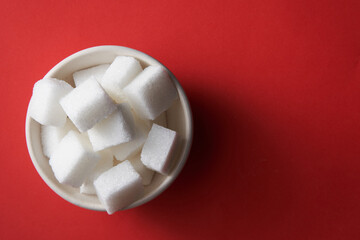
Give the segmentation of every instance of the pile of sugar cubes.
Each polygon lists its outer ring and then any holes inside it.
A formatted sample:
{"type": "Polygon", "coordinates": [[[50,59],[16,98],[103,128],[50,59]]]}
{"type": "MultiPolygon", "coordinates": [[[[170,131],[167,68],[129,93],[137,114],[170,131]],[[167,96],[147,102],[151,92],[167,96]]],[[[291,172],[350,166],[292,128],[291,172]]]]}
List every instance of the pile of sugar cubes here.
{"type": "Polygon", "coordinates": [[[49,163],[57,180],[61,183],[80,188],[79,191],[84,194],[96,194],[98,198],[109,214],[125,208],[143,196],[145,186],[151,183],[155,171],[164,175],[168,174],[171,166],[172,153],[175,147],[177,132],[166,128],[166,111],[178,97],[177,90],[172,80],[165,69],[160,66],[149,66],[143,70],[140,64],[135,58],[127,56],[119,56],[110,64],[105,64],[78,71],[73,74],[75,89],[65,81],[53,78],[45,78],[35,83],[29,107],[29,115],[41,125],[41,138],[44,155],[49,158],[49,163]]]}

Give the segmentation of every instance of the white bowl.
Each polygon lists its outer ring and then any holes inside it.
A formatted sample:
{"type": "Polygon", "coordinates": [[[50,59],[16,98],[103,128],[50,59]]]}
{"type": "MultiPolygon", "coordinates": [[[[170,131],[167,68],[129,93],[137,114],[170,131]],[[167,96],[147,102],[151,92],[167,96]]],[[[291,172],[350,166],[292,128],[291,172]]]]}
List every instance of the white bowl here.
{"type": "MultiPolygon", "coordinates": [[[[193,127],[192,116],[189,103],[183,89],[172,73],[168,71],[175,84],[179,94],[179,98],[166,113],[167,117],[167,127],[174,130],[178,133],[179,139],[178,144],[173,156],[173,166],[169,176],[164,176],[160,174],[155,174],[152,183],[145,187],[145,193],[143,197],[130,205],[126,209],[134,208],[151,200],[164,191],[176,178],[182,169],[186,161],[191,147],[193,132],[193,127]]],[[[42,178],[51,189],[64,199],[76,205],[87,209],[105,211],[105,209],[95,195],[90,195],[80,194],[78,188],[74,188],[59,183],[54,176],[53,172],[49,165],[48,160],[43,154],[40,136],[40,125],[27,114],[26,119],[26,140],[29,153],[35,168],[42,178]]],[[[118,46],[99,46],[86,49],[78,52],[68,57],[59,63],[48,72],[44,77],[53,77],[67,81],[73,85],[72,73],[78,70],[98,65],[112,62],[116,56],[124,55],[135,57],[141,64],[144,67],[151,65],[160,65],[164,67],[160,62],[148,55],[134,49],[118,46]]]]}

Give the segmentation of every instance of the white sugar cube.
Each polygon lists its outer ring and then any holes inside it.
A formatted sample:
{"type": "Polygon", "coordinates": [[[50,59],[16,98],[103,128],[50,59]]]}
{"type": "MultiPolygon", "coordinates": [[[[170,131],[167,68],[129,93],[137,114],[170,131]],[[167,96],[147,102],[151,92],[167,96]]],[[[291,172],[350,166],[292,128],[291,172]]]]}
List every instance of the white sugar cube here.
{"type": "Polygon", "coordinates": [[[146,135],[139,131],[136,136],[136,138],[132,141],[118,145],[112,148],[111,150],[118,161],[122,161],[128,158],[133,156],[138,153],[145,142],[146,138],[146,135]]]}
{"type": "Polygon", "coordinates": [[[146,141],[143,147],[141,154],[141,160],[145,166],[164,175],[168,174],[169,169],[171,162],[172,152],[175,147],[176,137],[176,132],[167,128],[162,127],[154,123],[149,133],[146,141]]]}
{"type": "Polygon", "coordinates": [[[80,134],[73,131],[69,131],[67,135],[63,138],[51,156],[49,163],[52,169],[57,180],[61,183],[73,186],[74,187],[80,187],[87,177],[93,170],[100,160],[100,155],[94,152],[91,148],[90,142],[85,137],[80,134]]]}
{"type": "Polygon", "coordinates": [[[146,140],[149,129],[145,123],[139,119],[135,117],[135,135],[133,140],[129,142],[120,144],[111,148],[111,150],[118,161],[122,161],[131,157],[132,157],[138,153],[139,153],[142,147],[146,140]]]}
{"type": "Polygon", "coordinates": [[[101,157],[101,159],[94,169],[89,175],[85,181],[81,186],[80,189],[80,193],[87,194],[96,194],[96,192],[93,183],[102,173],[113,167],[113,156],[111,152],[107,150],[106,150],[98,152],[101,157]]]}
{"type": "Polygon", "coordinates": [[[123,101],[122,89],[134,79],[142,70],[142,68],[140,64],[135,58],[126,56],[117,56],[105,73],[101,81],[102,85],[106,91],[115,101],[119,103],[123,101]]]}
{"type": "Polygon", "coordinates": [[[132,110],[132,111],[134,118],[136,126],[139,127],[148,133],[150,130],[152,126],[153,122],[150,120],[139,117],[133,109],[132,110]]]}
{"type": "Polygon", "coordinates": [[[58,126],[60,127],[65,125],[66,119],[66,115],[59,103],[59,101],[62,97],[70,92],[73,88],[69,84],[64,81],[53,78],[46,78],[36,82],[33,89],[33,94],[30,101],[29,108],[29,114],[32,118],[38,122],[43,125],[47,125],[58,126]]]}
{"type": "Polygon", "coordinates": [[[104,74],[110,65],[111,64],[102,64],[96,66],[81,70],[74,73],[73,72],[73,76],[74,82],[76,87],[80,85],[82,83],[87,80],[92,76],[100,83],[101,83],[101,80],[104,74]]]}
{"type": "Polygon", "coordinates": [[[100,201],[104,206],[108,214],[112,214],[118,210],[124,209],[126,207],[137,200],[143,195],[144,191],[141,178],[129,161],[125,161],[108,170],[103,173],[94,181],[94,185],[96,190],[97,195],[100,201]]]}
{"type": "Polygon", "coordinates": [[[130,107],[126,102],[122,104],[118,105],[117,109],[108,117],[97,124],[92,128],[88,131],[88,135],[91,142],[94,150],[97,151],[113,146],[133,140],[135,136],[135,126],[133,117],[131,112],[130,107]]]}
{"type": "Polygon", "coordinates": [[[142,179],[142,184],[144,185],[148,185],[151,183],[153,176],[155,172],[152,170],[148,168],[141,162],[140,155],[137,155],[137,156],[129,160],[134,168],[140,175],[142,179]]]}
{"type": "Polygon", "coordinates": [[[97,123],[108,116],[116,109],[116,105],[104,90],[95,79],[93,76],[82,84],[74,89],[68,94],[60,100],[60,103],[66,113],[81,133],[91,128],[97,123]]]}
{"type": "Polygon", "coordinates": [[[49,158],[64,136],[71,130],[77,131],[76,127],[73,124],[69,119],[67,119],[65,124],[63,127],[59,127],[51,126],[41,125],[41,140],[43,152],[45,156],[49,158]]]}
{"type": "Polygon", "coordinates": [[[138,115],[143,118],[153,120],[159,116],[163,112],[167,110],[172,104],[174,100],[178,97],[178,93],[172,80],[167,72],[163,67],[157,66],[149,66],[142,72],[128,85],[124,88],[123,92],[130,104],[138,115]]]}

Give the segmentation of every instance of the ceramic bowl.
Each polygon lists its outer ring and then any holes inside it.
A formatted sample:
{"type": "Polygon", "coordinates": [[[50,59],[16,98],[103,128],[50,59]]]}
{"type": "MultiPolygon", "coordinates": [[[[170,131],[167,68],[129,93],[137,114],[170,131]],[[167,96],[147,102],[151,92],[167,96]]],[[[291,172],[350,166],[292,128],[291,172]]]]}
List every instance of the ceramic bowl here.
{"type": "MultiPolygon", "coordinates": [[[[165,190],[175,179],[179,174],[183,167],[187,159],[192,144],[193,128],[193,124],[191,111],[189,103],[183,89],[172,73],[168,70],[169,74],[174,82],[180,98],[166,111],[167,123],[167,127],[177,132],[179,137],[172,161],[172,169],[169,175],[165,176],[160,174],[155,174],[151,184],[145,187],[145,193],[143,197],[130,205],[126,209],[134,208],[147,202],[153,199],[165,190]]],[[[111,63],[117,55],[131,56],[137,59],[141,64],[143,68],[152,65],[161,65],[167,69],[164,65],[152,57],[142,52],[130,48],[118,46],[97,46],[80,51],[64,59],[51,69],[44,77],[52,77],[67,81],[74,87],[72,75],[76,71],[101,64],[111,63]]],[[[61,184],[56,180],[48,162],[48,158],[44,156],[42,149],[40,134],[40,125],[27,114],[26,119],[26,140],[29,153],[35,167],[40,176],[51,189],[65,200],[76,205],[87,209],[104,211],[106,210],[95,195],[80,194],[79,189],[61,184]]]]}

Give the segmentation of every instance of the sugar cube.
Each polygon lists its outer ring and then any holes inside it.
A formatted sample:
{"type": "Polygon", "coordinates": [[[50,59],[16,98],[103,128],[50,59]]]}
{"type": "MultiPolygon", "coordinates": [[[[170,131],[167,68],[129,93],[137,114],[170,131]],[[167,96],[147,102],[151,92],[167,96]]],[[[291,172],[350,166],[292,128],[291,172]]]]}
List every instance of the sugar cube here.
{"type": "Polygon", "coordinates": [[[33,89],[33,94],[30,101],[29,108],[29,114],[32,118],[38,122],[43,125],[49,125],[56,126],[60,127],[65,125],[66,119],[66,115],[59,103],[59,100],[73,89],[69,84],[64,81],[53,78],[46,78],[36,82],[33,89]]]}
{"type": "Polygon", "coordinates": [[[95,151],[98,151],[109,147],[128,142],[134,139],[135,135],[135,131],[134,120],[131,112],[130,107],[127,103],[123,103],[118,105],[117,109],[108,117],[97,124],[92,128],[88,131],[88,135],[93,147],[95,151]]]}
{"type": "Polygon", "coordinates": [[[132,111],[134,118],[135,123],[137,127],[139,127],[148,133],[150,130],[153,123],[153,121],[139,117],[133,109],[132,110],[132,111]]]}
{"type": "Polygon", "coordinates": [[[118,161],[122,161],[137,154],[141,149],[143,145],[145,142],[149,130],[147,126],[144,122],[137,118],[135,118],[135,127],[136,125],[134,138],[132,141],[120,144],[111,148],[111,150],[118,161]]]}
{"type": "Polygon", "coordinates": [[[142,70],[142,68],[140,64],[135,58],[126,56],[117,56],[105,73],[101,81],[102,85],[106,91],[115,101],[119,103],[123,101],[122,89],[134,79],[142,70]]]}
{"type": "Polygon", "coordinates": [[[144,185],[148,185],[151,183],[153,176],[155,172],[152,170],[148,168],[141,162],[140,155],[137,155],[137,156],[129,160],[134,168],[140,175],[142,179],[142,184],[144,185]]]}
{"type": "Polygon", "coordinates": [[[46,157],[50,158],[53,152],[60,142],[63,137],[71,130],[77,131],[76,127],[75,127],[71,121],[67,118],[65,125],[63,127],[59,127],[51,126],[41,125],[41,140],[43,152],[46,157]]]}
{"type": "Polygon", "coordinates": [[[144,191],[141,178],[134,168],[128,160],[126,160],[101,174],[94,182],[95,189],[98,197],[100,201],[104,206],[108,214],[112,214],[118,210],[123,209],[138,199],[143,195],[144,191]]]}
{"type": "Polygon", "coordinates": [[[141,160],[143,164],[147,167],[164,175],[168,174],[169,169],[171,161],[171,157],[174,147],[175,149],[176,132],[167,128],[160,126],[156,124],[153,124],[151,129],[146,140],[141,153],[141,160]]]}
{"type": "Polygon", "coordinates": [[[96,66],[81,70],[74,73],[73,72],[73,76],[74,82],[76,87],[80,85],[82,83],[87,80],[92,76],[100,83],[101,83],[101,80],[104,74],[110,65],[111,64],[102,64],[96,66]]]}
{"type": "Polygon", "coordinates": [[[163,67],[157,66],[149,66],[142,72],[130,83],[124,88],[123,92],[132,107],[139,116],[146,119],[153,120],[170,107],[175,99],[179,96],[172,80],[167,72],[163,67]]]}
{"type": "Polygon", "coordinates": [[[99,84],[93,76],[87,80],[79,86],[75,88],[68,94],[61,99],[60,103],[66,113],[81,133],[91,128],[97,123],[108,116],[116,109],[116,105],[104,90],[99,84]]]}
{"type": "Polygon", "coordinates": [[[98,163],[95,168],[88,176],[85,181],[81,186],[80,189],[80,193],[87,194],[96,194],[96,192],[93,183],[96,179],[98,177],[104,172],[113,167],[113,157],[112,153],[108,150],[105,150],[98,152],[101,157],[101,159],[98,163]]]}
{"type": "Polygon", "coordinates": [[[74,187],[80,187],[85,180],[87,176],[91,173],[100,160],[100,155],[92,150],[90,143],[85,137],[78,133],[74,131],[69,131],[65,137],[61,141],[51,156],[49,163],[52,169],[57,180],[61,183],[73,186],[74,187]]]}

